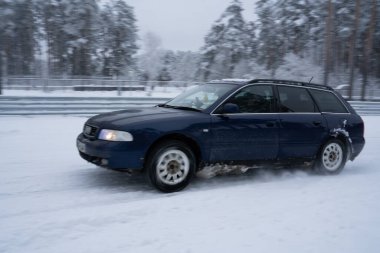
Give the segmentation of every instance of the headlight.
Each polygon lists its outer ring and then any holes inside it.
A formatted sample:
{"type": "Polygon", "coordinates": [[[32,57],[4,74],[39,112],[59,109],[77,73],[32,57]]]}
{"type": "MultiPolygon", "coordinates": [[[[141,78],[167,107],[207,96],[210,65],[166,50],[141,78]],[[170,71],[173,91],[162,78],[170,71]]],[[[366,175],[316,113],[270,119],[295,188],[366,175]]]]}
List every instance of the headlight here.
{"type": "Polygon", "coordinates": [[[129,142],[133,141],[133,136],[128,132],[113,130],[106,129],[102,129],[100,132],[99,137],[97,137],[101,140],[112,141],[122,141],[129,142]]]}

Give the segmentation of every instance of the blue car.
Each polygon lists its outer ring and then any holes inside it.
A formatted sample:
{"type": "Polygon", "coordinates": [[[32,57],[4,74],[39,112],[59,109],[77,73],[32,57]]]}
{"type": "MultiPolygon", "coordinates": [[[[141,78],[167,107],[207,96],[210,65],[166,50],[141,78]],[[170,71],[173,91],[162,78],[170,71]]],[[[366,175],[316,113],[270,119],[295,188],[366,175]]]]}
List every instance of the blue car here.
{"type": "Polygon", "coordinates": [[[256,79],[249,81],[228,80],[214,81],[193,87],[166,103],[150,108],[136,108],[101,114],[90,118],[85,124],[82,132],[77,139],[77,147],[82,158],[101,167],[120,170],[140,170],[145,172],[150,183],[159,190],[165,192],[179,191],[188,185],[195,173],[206,166],[218,164],[247,166],[270,165],[308,165],[318,173],[331,175],[340,173],[348,160],[353,161],[362,150],[365,142],[363,120],[341,96],[328,86],[285,80],[256,79]]]}

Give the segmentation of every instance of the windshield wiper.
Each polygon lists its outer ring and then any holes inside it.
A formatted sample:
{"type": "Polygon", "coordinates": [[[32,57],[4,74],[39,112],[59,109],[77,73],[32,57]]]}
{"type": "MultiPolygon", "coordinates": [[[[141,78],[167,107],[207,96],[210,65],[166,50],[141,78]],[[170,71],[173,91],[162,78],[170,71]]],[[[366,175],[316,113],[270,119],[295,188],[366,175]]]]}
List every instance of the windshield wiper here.
{"type": "Polygon", "coordinates": [[[171,108],[175,109],[184,110],[193,111],[200,112],[201,110],[195,108],[184,106],[176,106],[165,104],[159,104],[158,107],[171,108]]]}

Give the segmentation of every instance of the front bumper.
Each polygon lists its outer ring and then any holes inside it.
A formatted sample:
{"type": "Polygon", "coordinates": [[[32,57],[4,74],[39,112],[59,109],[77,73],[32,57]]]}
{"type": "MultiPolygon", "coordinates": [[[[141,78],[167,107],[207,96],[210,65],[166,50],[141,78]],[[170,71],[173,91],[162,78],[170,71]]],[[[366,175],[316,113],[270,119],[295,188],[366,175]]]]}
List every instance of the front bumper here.
{"type": "Polygon", "coordinates": [[[113,142],[101,140],[91,140],[87,138],[81,133],[77,138],[76,144],[81,157],[87,161],[97,165],[103,167],[111,169],[142,169],[144,161],[144,151],[137,148],[134,142],[113,142]]]}

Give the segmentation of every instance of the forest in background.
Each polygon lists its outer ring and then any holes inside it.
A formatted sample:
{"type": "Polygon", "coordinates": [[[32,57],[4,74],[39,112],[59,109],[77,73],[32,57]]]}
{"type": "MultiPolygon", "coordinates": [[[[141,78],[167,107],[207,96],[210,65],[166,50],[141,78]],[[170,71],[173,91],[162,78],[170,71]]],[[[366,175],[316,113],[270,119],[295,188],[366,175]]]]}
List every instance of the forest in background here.
{"type": "Polygon", "coordinates": [[[378,86],[380,75],[380,5],[378,0],[258,0],[255,9],[249,11],[256,12],[257,20],[251,21],[245,20],[242,13],[244,7],[239,0],[232,0],[230,4],[210,28],[204,39],[204,45],[196,52],[186,51],[173,51],[162,47],[159,36],[150,32],[139,38],[133,6],[128,5],[126,1],[116,0],[101,4],[96,0],[0,0],[0,72],[2,76],[39,76],[61,78],[70,78],[96,76],[147,81],[151,80],[164,81],[176,80],[191,81],[205,81],[224,78],[281,78],[308,81],[313,77],[313,81],[333,86],[340,84],[347,84],[354,88],[360,88],[363,96],[368,87],[378,86]]]}

